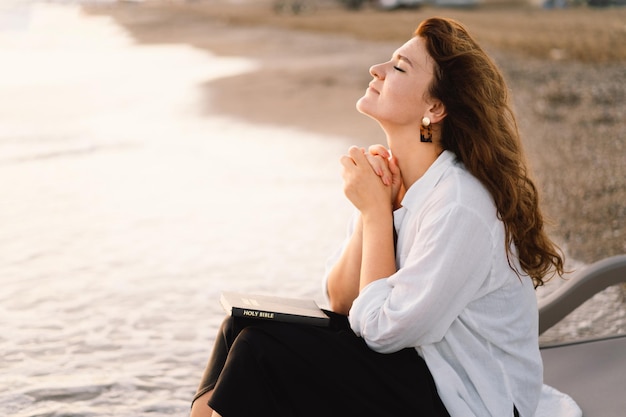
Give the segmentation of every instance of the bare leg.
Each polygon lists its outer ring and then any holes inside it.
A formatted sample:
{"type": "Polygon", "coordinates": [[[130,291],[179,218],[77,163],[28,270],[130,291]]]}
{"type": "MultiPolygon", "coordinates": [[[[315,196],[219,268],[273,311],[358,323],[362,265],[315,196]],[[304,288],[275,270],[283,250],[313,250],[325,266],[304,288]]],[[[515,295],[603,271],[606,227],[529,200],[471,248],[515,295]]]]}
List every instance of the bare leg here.
{"type": "Polygon", "coordinates": [[[208,402],[211,396],[213,391],[209,391],[198,398],[194,401],[191,410],[190,417],[211,417],[213,416],[218,417],[220,416],[209,407],[208,402]]]}

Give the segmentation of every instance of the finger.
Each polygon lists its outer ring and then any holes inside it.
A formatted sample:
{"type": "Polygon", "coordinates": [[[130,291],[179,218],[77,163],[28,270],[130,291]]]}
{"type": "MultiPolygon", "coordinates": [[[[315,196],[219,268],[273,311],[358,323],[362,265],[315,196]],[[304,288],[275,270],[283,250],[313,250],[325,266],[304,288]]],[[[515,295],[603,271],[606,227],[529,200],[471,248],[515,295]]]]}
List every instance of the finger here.
{"type": "Polygon", "coordinates": [[[387,159],[391,156],[389,151],[383,145],[379,144],[374,144],[376,145],[372,145],[368,148],[368,152],[373,155],[378,155],[386,159],[387,159]]]}
{"type": "Polygon", "coordinates": [[[372,168],[377,175],[382,177],[383,173],[383,165],[386,165],[386,163],[381,157],[377,155],[373,155],[369,153],[365,153],[365,156],[369,163],[372,168]]]}
{"type": "Polygon", "coordinates": [[[362,165],[365,162],[367,162],[364,149],[356,146],[351,146],[349,149],[348,154],[353,160],[355,165],[360,166],[358,165],[362,165]]]}
{"type": "Polygon", "coordinates": [[[343,155],[340,157],[340,161],[341,165],[347,168],[348,167],[352,167],[356,166],[356,164],[352,157],[348,155],[343,155]]]}
{"type": "Polygon", "coordinates": [[[400,170],[398,165],[397,163],[397,159],[395,156],[391,156],[389,159],[389,169],[391,173],[391,174],[395,176],[400,174],[400,170]]]}
{"type": "Polygon", "coordinates": [[[381,158],[383,158],[385,163],[380,170],[381,171],[376,171],[383,181],[384,185],[391,185],[393,177],[393,173],[389,170],[388,163],[388,159],[392,156],[390,151],[384,146],[380,144],[374,144],[369,147],[368,151],[371,155],[375,155],[381,158]]]}
{"type": "Polygon", "coordinates": [[[366,157],[372,168],[376,174],[380,177],[382,181],[385,185],[391,185],[392,174],[389,170],[388,165],[388,161],[379,155],[373,155],[369,153],[366,153],[366,157]]]}

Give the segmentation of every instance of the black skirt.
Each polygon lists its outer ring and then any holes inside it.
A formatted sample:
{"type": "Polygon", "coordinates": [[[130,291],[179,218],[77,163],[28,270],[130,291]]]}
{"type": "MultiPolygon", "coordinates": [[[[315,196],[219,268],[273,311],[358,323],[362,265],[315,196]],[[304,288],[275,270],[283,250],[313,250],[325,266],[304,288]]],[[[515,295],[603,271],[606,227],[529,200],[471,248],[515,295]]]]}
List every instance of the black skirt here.
{"type": "Polygon", "coordinates": [[[347,317],[327,311],[331,318],[331,324],[329,328],[259,320],[228,317],[222,325],[194,400],[209,391],[214,390],[208,405],[225,417],[269,416],[302,417],[325,415],[336,416],[450,417],[439,397],[432,377],[424,361],[412,347],[390,354],[381,354],[369,349],[363,339],[356,336],[349,327],[347,317]]]}

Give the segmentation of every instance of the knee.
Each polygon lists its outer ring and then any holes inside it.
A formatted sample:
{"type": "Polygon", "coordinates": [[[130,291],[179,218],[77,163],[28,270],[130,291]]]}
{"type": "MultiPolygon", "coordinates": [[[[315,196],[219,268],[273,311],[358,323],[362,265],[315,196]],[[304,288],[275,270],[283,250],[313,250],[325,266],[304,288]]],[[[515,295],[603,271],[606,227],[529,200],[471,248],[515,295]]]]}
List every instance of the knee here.
{"type": "Polygon", "coordinates": [[[239,333],[232,348],[241,354],[242,352],[246,352],[252,354],[263,352],[267,342],[266,339],[266,335],[261,329],[253,327],[246,327],[239,333]]]}
{"type": "Polygon", "coordinates": [[[226,316],[223,321],[220,327],[220,332],[224,337],[228,339],[235,335],[235,322],[233,317],[231,316],[226,316]]]}
{"type": "Polygon", "coordinates": [[[233,346],[241,340],[244,343],[248,345],[253,344],[260,337],[261,331],[259,331],[246,320],[239,318],[228,316],[223,321],[220,328],[220,333],[228,349],[232,348],[233,346]]]}
{"type": "Polygon", "coordinates": [[[240,332],[237,338],[237,341],[248,345],[254,345],[256,340],[258,339],[258,334],[261,333],[256,330],[259,330],[252,327],[247,327],[240,332]]]}

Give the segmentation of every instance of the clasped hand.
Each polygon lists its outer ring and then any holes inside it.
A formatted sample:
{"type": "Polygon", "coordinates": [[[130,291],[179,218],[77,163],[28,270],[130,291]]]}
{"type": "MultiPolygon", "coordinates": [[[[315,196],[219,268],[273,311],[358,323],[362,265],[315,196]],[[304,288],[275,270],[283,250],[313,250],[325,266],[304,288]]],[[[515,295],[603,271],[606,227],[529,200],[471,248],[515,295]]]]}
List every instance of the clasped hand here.
{"type": "Polygon", "coordinates": [[[395,159],[383,145],[371,145],[368,150],[354,146],[350,147],[347,155],[343,155],[340,160],[343,167],[344,193],[356,208],[362,213],[374,210],[388,210],[397,208],[402,186],[402,180],[401,173],[395,159]]]}

